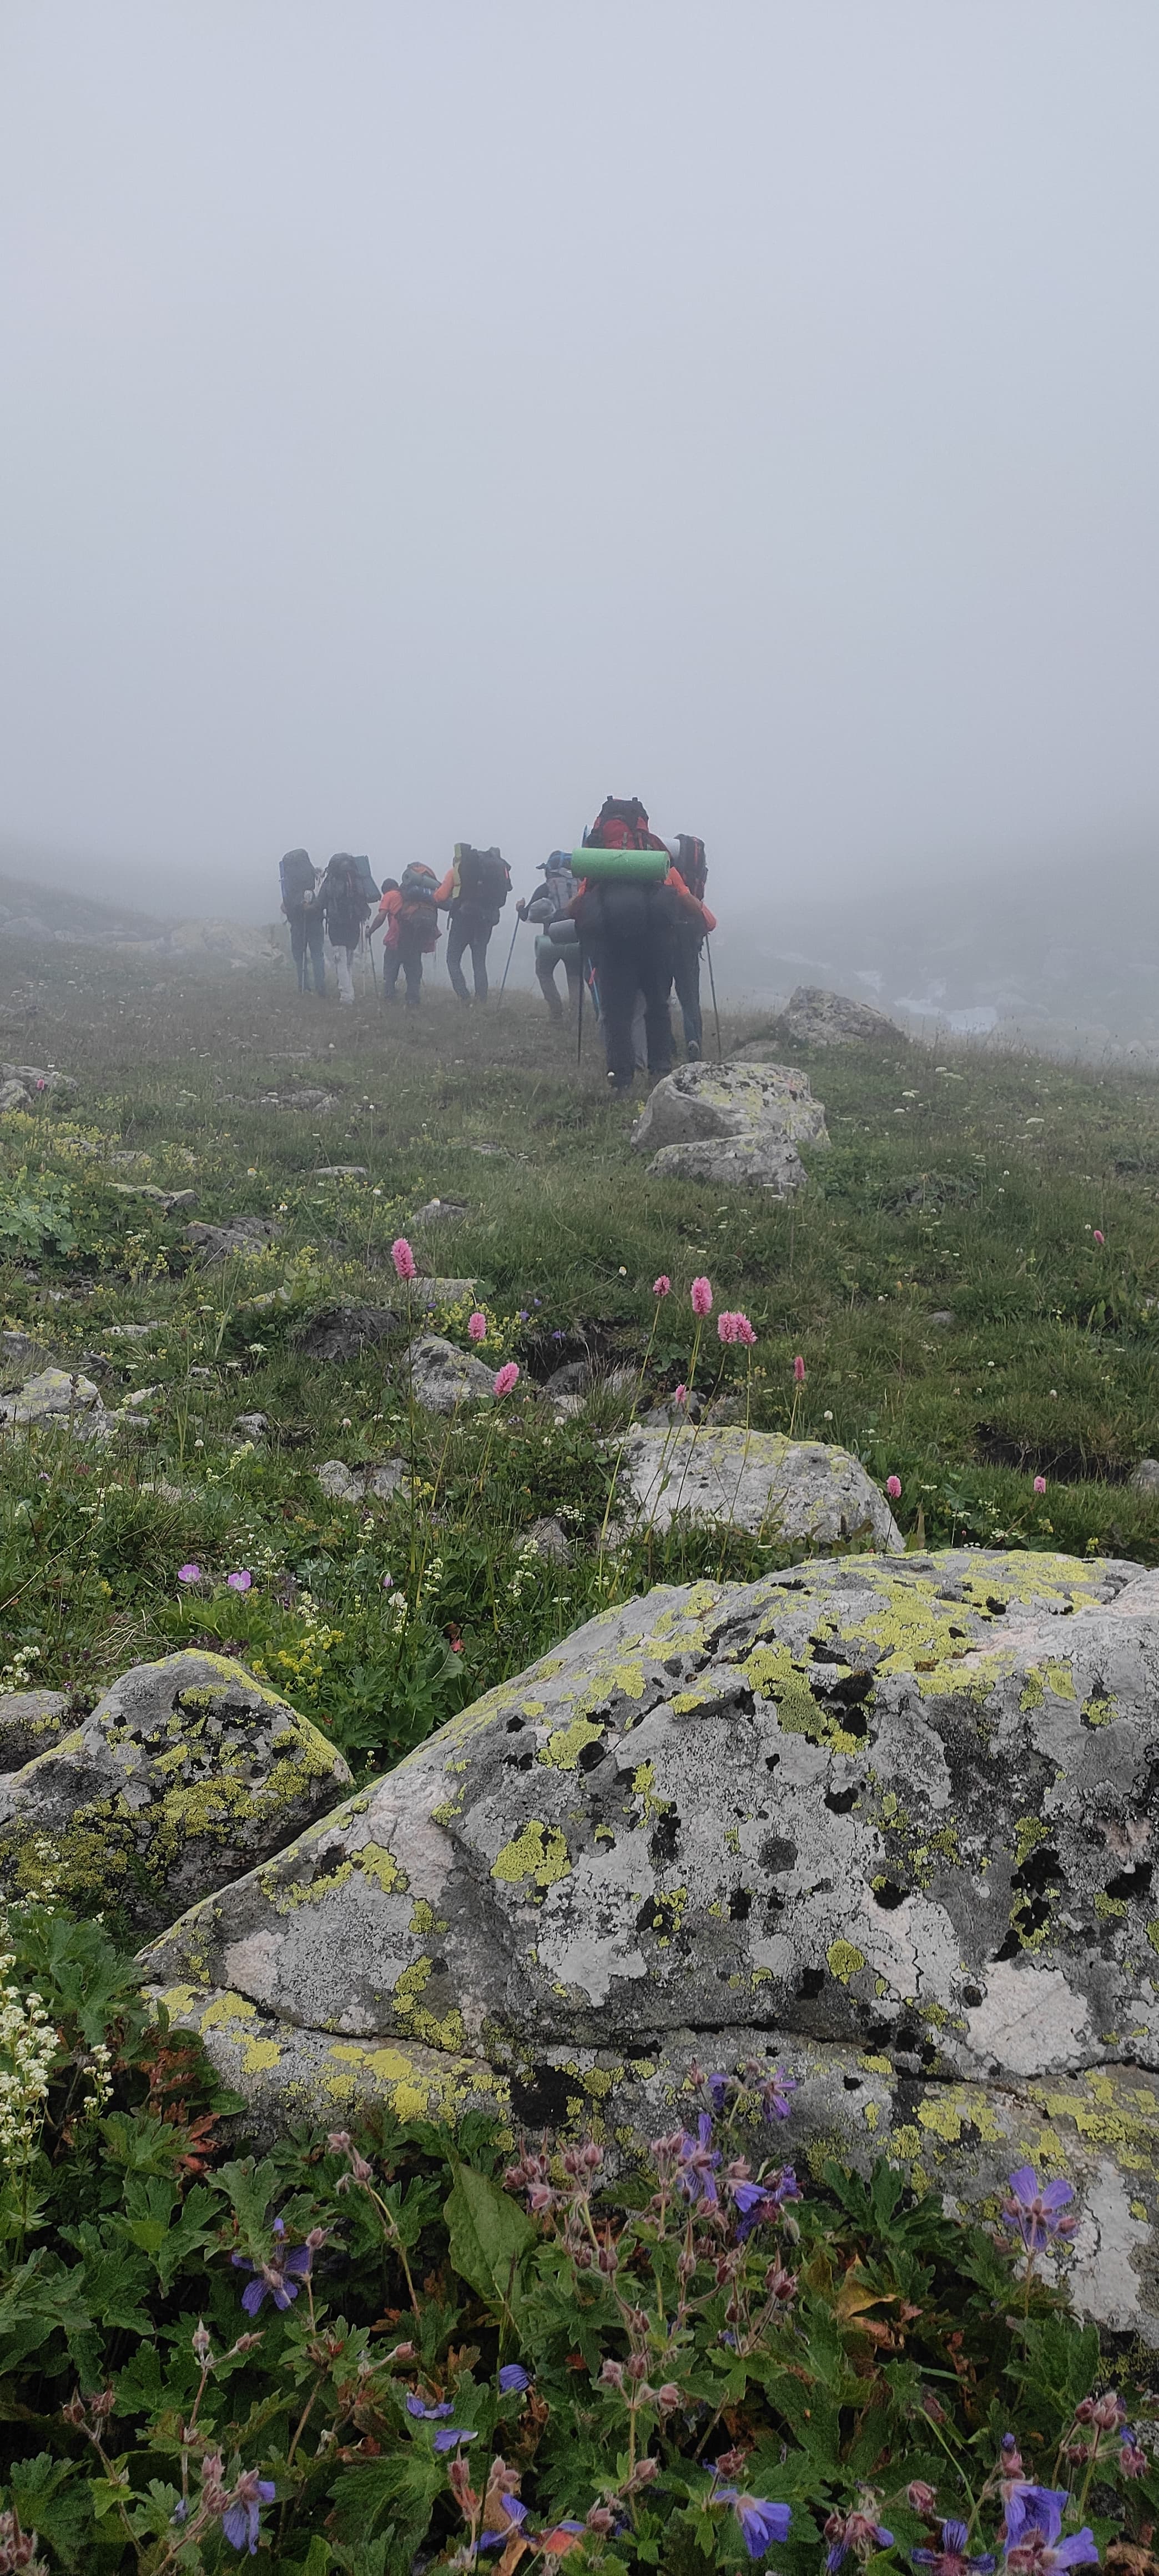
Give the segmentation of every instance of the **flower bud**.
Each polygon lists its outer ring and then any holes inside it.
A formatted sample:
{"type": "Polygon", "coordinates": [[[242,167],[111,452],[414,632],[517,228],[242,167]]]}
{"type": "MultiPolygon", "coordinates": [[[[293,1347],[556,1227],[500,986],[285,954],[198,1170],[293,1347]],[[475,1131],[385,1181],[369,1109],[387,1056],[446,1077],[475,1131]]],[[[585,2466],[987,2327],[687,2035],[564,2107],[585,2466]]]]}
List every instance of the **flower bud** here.
{"type": "Polygon", "coordinates": [[[602,2364],[599,2376],[600,2383],[614,2388],[618,2391],[622,2391],[624,2382],[624,2366],[618,2361],[608,2357],[602,2364]]]}
{"type": "Polygon", "coordinates": [[[923,2480],[913,2480],[907,2488],[907,2500],[912,2510],[926,2520],[937,2520],[937,2499],[936,2490],[923,2480]]]}
{"type": "Polygon", "coordinates": [[[683,2403],[682,2392],[676,2383],[669,2381],[662,2384],[656,2394],[656,2400],[662,2411],[671,2412],[683,2403]]]}

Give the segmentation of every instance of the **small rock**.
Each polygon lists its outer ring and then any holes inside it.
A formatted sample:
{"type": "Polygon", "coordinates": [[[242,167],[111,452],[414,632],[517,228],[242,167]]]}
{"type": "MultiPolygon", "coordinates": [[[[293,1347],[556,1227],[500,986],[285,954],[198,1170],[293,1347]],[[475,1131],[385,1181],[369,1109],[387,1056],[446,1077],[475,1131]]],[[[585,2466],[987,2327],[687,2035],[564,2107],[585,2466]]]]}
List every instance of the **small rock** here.
{"type": "Polygon", "coordinates": [[[48,1748],[76,1721],[70,1716],[71,1704],[68,1694],[45,1689],[0,1694],[0,1773],[16,1770],[48,1748]]]}
{"type": "Polygon", "coordinates": [[[1145,1458],[1136,1465],[1128,1480],[1128,1489],[1137,1493],[1152,1494],[1159,1494],[1159,1460],[1145,1458]]]}
{"type": "Polygon", "coordinates": [[[0,1113],[22,1111],[30,1105],[30,1095],[26,1087],[17,1080],[6,1080],[0,1084],[0,1113]]]}
{"type": "Polygon", "coordinates": [[[927,1319],[931,1326],[941,1329],[950,1329],[954,1324],[956,1319],[953,1310],[933,1310],[927,1319]]]}
{"type": "Polygon", "coordinates": [[[50,1418],[76,1416],[100,1405],[99,1389],[88,1377],[57,1368],[47,1368],[26,1380],[16,1392],[0,1401],[0,1418],[14,1425],[23,1425],[50,1418]]]}
{"type": "Polygon", "coordinates": [[[48,1363],[48,1352],[30,1335],[18,1330],[0,1331],[0,1373],[6,1384],[13,1386],[22,1382],[30,1373],[33,1365],[48,1363]]]}
{"type": "Polygon", "coordinates": [[[156,1320],[145,1323],[118,1323],[108,1327],[109,1338],[143,1339],[162,1329],[161,1321],[156,1320]]]}
{"type": "Polygon", "coordinates": [[[9,1776],[0,1790],[0,1885],[13,1893],[33,1893],[46,1867],[72,1904],[119,1903],[142,1928],[160,1928],[187,1906],[277,1852],[352,1784],[347,1764],[318,1730],[237,1664],[220,1655],[188,1652],[130,1669],[57,1745],[9,1776]]]}
{"type": "Polygon", "coordinates": [[[218,1226],[197,1222],[186,1225],[185,1233],[202,1263],[209,1266],[236,1255],[251,1257],[265,1249],[278,1238],[282,1229],[276,1220],[256,1215],[242,1215],[218,1226]]]}
{"type": "Polygon", "coordinates": [[[884,1014],[864,1002],[820,988],[800,986],[792,993],[783,1016],[790,1035],[801,1043],[822,1046],[884,1041],[907,1043],[904,1032],[884,1014]]]}
{"type": "Polygon", "coordinates": [[[124,1398],[121,1410],[134,1410],[148,1406],[166,1393],[164,1386],[155,1385],[136,1390],[124,1398]]]}
{"type": "Polygon", "coordinates": [[[652,1153],[649,1174],[733,1186],[759,1186],[784,1196],[801,1187],[807,1178],[796,1150],[797,1141],[828,1144],[823,1106],[812,1099],[807,1077],[791,1066],[736,1063],[719,1065],[697,1062],[680,1066],[656,1085],[632,1134],[633,1149],[652,1153]]]}
{"type": "Polygon", "coordinates": [[[534,1547],[536,1554],[545,1560],[562,1564],[571,1562],[573,1552],[571,1543],[559,1520],[549,1515],[538,1518],[524,1533],[524,1543],[534,1547]]]}
{"type": "Polygon", "coordinates": [[[783,1199],[804,1187],[808,1177],[793,1144],[786,1139],[771,1139],[767,1144],[752,1136],[705,1141],[663,1147],[646,1167],[651,1177],[682,1179],[709,1186],[762,1188],[783,1199]]]}
{"type": "Polygon", "coordinates": [[[437,1307],[445,1308],[475,1298],[475,1283],[473,1279],[453,1278],[436,1276],[431,1278],[418,1277],[401,1285],[410,1303],[429,1311],[437,1307]]]}
{"type": "Polygon", "coordinates": [[[269,1431],[269,1419],[262,1410],[239,1414],[234,1420],[231,1427],[233,1433],[241,1438],[255,1443],[265,1438],[269,1431]]]}
{"type": "Polygon", "coordinates": [[[450,1200],[445,1200],[435,1197],[415,1211],[410,1223],[414,1226],[460,1221],[468,1215],[467,1203],[450,1200]]]}
{"type": "Polygon", "coordinates": [[[562,1397],[584,1394],[594,1381],[590,1362],[582,1359],[574,1359],[563,1364],[541,1385],[540,1394],[549,1399],[556,1400],[562,1397]]]}
{"type": "Polygon", "coordinates": [[[345,1305],[325,1309],[313,1316],[297,1337],[297,1347],[306,1358],[327,1361],[348,1361],[405,1329],[402,1317],[391,1308],[366,1305],[345,1305]]]}
{"type": "Polygon", "coordinates": [[[359,1504],[369,1498],[386,1501],[401,1491],[409,1491],[409,1469],[404,1458],[395,1458],[378,1464],[352,1468],[339,1460],[325,1461],[317,1470],[317,1478],[327,1499],[349,1504],[359,1504]]]}
{"type": "Polygon", "coordinates": [[[107,1184],[110,1189],[126,1197],[143,1199],[156,1206],[165,1214],[194,1207],[198,1202],[198,1192],[191,1188],[168,1191],[156,1185],[143,1182],[126,1182],[114,1181],[107,1184]]]}
{"type": "Polygon", "coordinates": [[[367,1167],[359,1165],[331,1165],[315,1168],[312,1178],[356,1178],[365,1179],[369,1176],[367,1167]]]}
{"type": "Polygon", "coordinates": [[[707,1404],[702,1418],[708,1426],[734,1426],[744,1421],[744,1407],[739,1398],[727,1395],[714,1398],[707,1404]]]}
{"type": "Polygon", "coordinates": [[[32,1092],[76,1090],[76,1081],[55,1068],[3,1062],[0,1066],[0,1080],[5,1083],[16,1081],[26,1086],[32,1092]]]}
{"type": "Polygon", "coordinates": [[[408,1362],[395,1367],[395,1385],[404,1392],[409,1382],[416,1402],[428,1411],[441,1416],[451,1414],[462,1404],[493,1396],[493,1372],[477,1359],[467,1355],[445,1339],[429,1335],[412,1344],[408,1362]]]}
{"type": "Polygon", "coordinates": [[[890,1552],[903,1553],[905,1545],[885,1499],[857,1461],[839,1447],[789,1440],[785,1435],[724,1428],[663,1432],[640,1424],[623,1436],[621,1492],[637,1504],[638,1527],[666,1531],[678,1515],[698,1520],[726,1522],[773,1541],[803,1541],[815,1547],[840,1546],[856,1538],[890,1552]]]}

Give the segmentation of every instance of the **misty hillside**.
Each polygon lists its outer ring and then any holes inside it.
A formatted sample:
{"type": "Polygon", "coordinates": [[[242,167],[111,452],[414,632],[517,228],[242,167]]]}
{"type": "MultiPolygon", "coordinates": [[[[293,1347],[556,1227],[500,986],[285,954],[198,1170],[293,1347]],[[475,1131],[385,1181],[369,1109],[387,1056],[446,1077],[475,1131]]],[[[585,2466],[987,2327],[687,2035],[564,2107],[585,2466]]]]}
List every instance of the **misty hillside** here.
{"type": "Polygon", "coordinates": [[[1094,864],[1074,860],[1018,873],[870,887],[825,899],[794,896],[736,920],[724,886],[714,877],[709,892],[722,917],[715,948],[718,979],[728,991],[763,999],[802,983],[835,986],[906,1020],[946,1023],[961,1033],[1016,1029],[1046,1045],[1159,1042],[1159,863],[1134,860],[1094,864]]]}
{"type": "Polygon", "coordinates": [[[266,963],[279,952],[267,929],[214,916],[167,920],[76,894],[58,884],[40,886],[0,873],[0,944],[11,943],[23,953],[50,945],[96,948],[234,967],[266,963]]]}

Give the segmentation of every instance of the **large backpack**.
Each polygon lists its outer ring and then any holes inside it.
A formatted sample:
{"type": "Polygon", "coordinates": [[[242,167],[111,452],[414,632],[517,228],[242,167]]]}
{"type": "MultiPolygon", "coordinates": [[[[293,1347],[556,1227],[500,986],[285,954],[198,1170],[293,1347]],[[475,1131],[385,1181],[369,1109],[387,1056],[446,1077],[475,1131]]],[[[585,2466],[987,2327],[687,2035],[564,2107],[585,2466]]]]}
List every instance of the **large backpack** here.
{"type": "Polygon", "coordinates": [[[316,879],[316,872],[305,849],[295,849],[285,854],[280,863],[280,877],[282,897],[285,905],[294,909],[301,907],[307,894],[312,893],[316,879]]]}
{"type": "Polygon", "coordinates": [[[697,900],[703,900],[707,878],[707,862],[703,841],[696,837],[681,834],[678,838],[678,855],[675,864],[686,885],[697,900]]]}
{"type": "Polygon", "coordinates": [[[497,847],[481,850],[469,845],[455,845],[460,901],[497,919],[511,892],[510,870],[497,847]]]}
{"type": "Polygon", "coordinates": [[[328,865],[321,892],[328,933],[335,945],[353,946],[359,938],[369,910],[360,861],[348,852],[334,853],[328,865]]]}
{"type": "Polygon", "coordinates": [[[595,848],[638,850],[660,849],[665,845],[650,831],[647,812],[638,798],[623,800],[608,797],[589,832],[584,835],[584,845],[595,848]]]}
{"type": "Polygon", "coordinates": [[[436,946],[439,935],[435,896],[438,882],[433,870],[424,864],[416,862],[407,865],[399,882],[400,901],[396,917],[400,929],[419,936],[421,945],[428,951],[436,946]]]}

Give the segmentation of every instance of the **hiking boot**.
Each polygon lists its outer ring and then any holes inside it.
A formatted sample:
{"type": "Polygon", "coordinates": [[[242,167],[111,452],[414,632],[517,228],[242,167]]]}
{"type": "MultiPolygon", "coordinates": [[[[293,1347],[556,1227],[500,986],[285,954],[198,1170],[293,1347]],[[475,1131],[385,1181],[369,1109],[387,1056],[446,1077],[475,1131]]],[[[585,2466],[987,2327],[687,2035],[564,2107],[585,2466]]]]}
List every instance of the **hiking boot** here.
{"type": "Polygon", "coordinates": [[[700,1044],[694,1040],[688,1042],[687,1051],[688,1062],[701,1060],[702,1052],[700,1044]]]}

